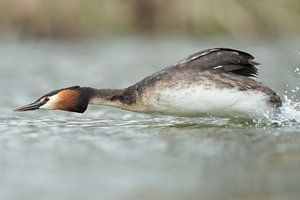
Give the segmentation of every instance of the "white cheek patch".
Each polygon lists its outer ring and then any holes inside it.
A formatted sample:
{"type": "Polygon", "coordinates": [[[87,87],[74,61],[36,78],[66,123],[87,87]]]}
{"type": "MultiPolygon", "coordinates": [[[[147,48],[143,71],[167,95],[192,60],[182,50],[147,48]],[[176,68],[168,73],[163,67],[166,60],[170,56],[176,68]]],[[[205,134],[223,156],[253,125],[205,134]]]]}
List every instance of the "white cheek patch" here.
{"type": "Polygon", "coordinates": [[[48,97],[49,99],[45,104],[40,107],[40,109],[55,109],[55,103],[56,103],[58,98],[57,94],[55,95],[54,95],[50,97],[48,97]]]}

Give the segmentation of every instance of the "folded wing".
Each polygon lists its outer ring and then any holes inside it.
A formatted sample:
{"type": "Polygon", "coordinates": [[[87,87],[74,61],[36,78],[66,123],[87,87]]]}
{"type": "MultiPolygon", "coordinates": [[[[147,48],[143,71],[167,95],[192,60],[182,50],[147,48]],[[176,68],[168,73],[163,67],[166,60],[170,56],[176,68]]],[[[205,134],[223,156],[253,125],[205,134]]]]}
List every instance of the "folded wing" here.
{"type": "Polygon", "coordinates": [[[208,70],[218,72],[233,73],[248,77],[256,77],[258,73],[258,69],[255,66],[259,64],[254,61],[254,57],[251,55],[245,52],[233,49],[225,48],[211,48],[213,49],[208,49],[194,54],[189,56],[178,63],[172,66],[176,68],[188,68],[193,69],[197,71],[203,71],[208,70]]]}

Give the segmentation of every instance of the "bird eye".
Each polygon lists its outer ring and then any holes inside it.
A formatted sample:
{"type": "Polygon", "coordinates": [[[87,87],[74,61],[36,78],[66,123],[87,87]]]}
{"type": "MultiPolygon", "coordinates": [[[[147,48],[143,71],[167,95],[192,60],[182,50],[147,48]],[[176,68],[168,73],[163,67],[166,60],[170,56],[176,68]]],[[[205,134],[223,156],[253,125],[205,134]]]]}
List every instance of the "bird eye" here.
{"type": "Polygon", "coordinates": [[[49,101],[49,97],[45,97],[44,100],[45,101],[49,101]]]}

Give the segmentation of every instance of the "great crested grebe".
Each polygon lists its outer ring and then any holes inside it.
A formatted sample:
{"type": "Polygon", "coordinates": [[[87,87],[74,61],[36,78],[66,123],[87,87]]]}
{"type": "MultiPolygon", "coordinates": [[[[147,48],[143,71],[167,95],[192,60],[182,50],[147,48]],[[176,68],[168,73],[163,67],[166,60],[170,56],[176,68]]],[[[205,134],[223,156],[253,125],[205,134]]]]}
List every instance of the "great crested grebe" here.
{"type": "Polygon", "coordinates": [[[87,108],[88,104],[97,104],[111,106],[130,111],[181,116],[201,116],[209,114],[218,116],[223,115],[248,116],[260,114],[277,110],[282,104],[279,96],[271,89],[250,78],[257,76],[258,69],[254,66],[259,64],[253,61],[255,57],[245,52],[227,48],[212,48],[194,54],[186,58],[175,64],[165,68],[124,89],[96,89],[89,87],[74,86],[53,91],[41,97],[35,102],[15,110],[16,111],[26,111],[40,109],[57,109],[67,111],[83,113],[87,108]]]}

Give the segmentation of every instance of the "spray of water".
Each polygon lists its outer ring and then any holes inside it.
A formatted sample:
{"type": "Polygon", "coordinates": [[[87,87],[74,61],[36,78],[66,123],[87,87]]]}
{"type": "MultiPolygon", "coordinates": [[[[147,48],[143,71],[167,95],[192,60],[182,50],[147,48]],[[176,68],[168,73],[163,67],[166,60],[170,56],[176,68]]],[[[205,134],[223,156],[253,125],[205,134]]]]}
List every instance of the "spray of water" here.
{"type": "Polygon", "coordinates": [[[285,95],[284,97],[284,101],[283,105],[281,109],[281,113],[277,115],[273,118],[270,118],[270,122],[274,124],[278,124],[280,126],[292,126],[296,125],[300,123],[300,102],[296,102],[292,100],[292,99],[285,95]]]}
{"type": "MultiPolygon", "coordinates": [[[[300,91],[300,87],[298,86],[295,87],[291,89],[286,89],[284,93],[286,94],[283,97],[283,104],[281,108],[280,109],[280,113],[279,113],[274,116],[266,115],[269,120],[272,124],[276,124],[280,126],[299,126],[300,122],[300,102],[297,96],[298,95],[300,91]]],[[[294,75],[299,76],[300,78],[300,69],[299,67],[295,67],[294,71],[294,75]]],[[[287,83],[286,87],[288,88],[289,86],[287,83]]]]}

